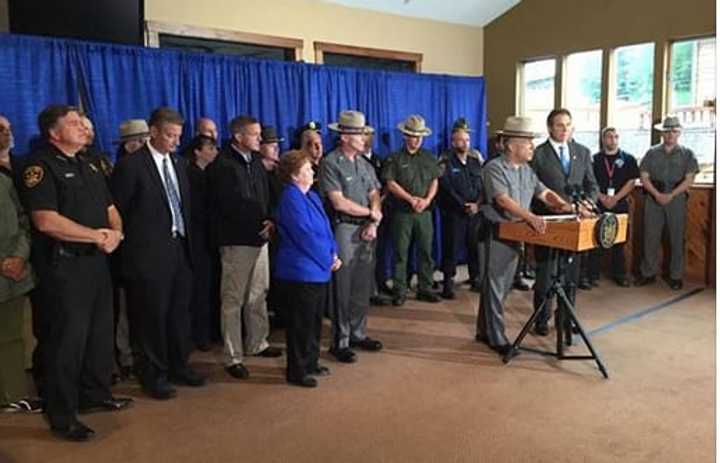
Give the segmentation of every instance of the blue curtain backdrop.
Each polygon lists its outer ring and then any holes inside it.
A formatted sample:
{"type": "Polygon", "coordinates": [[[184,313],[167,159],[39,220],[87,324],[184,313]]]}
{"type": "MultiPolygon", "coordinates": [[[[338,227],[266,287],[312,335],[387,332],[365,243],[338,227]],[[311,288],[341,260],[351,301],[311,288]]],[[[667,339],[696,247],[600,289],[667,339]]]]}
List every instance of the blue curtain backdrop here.
{"type": "MultiPolygon", "coordinates": [[[[96,143],[101,151],[114,155],[113,140],[117,138],[118,125],[125,119],[148,117],[153,108],[164,105],[178,109],[187,120],[183,130],[183,141],[191,139],[196,119],[205,115],[218,122],[221,139],[228,138],[227,122],[237,115],[248,114],[258,118],[262,124],[276,127],[285,138],[281,150],[289,149],[294,142],[295,130],[309,120],[319,120],[325,128],[343,109],[357,109],[365,113],[368,121],[376,130],[374,151],[383,158],[402,146],[402,136],[395,126],[411,114],[422,114],[433,133],[424,140],[424,147],[438,155],[449,146],[452,122],[459,117],[465,117],[474,130],[472,145],[484,153],[487,139],[486,123],[485,83],[484,78],[375,71],[297,63],[252,60],[244,58],[125,46],[4,34],[0,34],[0,69],[6,78],[0,89],[0,110],[12,123],[16,142],[15,155],[27,154],[30,140],[37,134],[37,114],[47,105],[53,103],[83,105],[96,127],[96,143]]],[[[440,257],[440,236],[439,219],[436,213],[435,256],[440,257]]],[[[325,129],[323,133],[325,151],[329,151],[335,144],[331,134],[325,129]]]]}

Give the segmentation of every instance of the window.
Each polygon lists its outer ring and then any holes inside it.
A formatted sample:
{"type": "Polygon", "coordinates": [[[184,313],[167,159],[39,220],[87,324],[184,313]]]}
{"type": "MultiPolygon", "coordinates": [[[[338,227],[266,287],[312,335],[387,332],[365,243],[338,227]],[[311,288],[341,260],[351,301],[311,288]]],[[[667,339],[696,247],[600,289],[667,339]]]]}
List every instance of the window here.
{"type": "Polygon", "coordinates": [[[670,65],[668,79],[668,93],[667,112],[678,117],[684,128],[680,143],[691,148],[696,155],[700,166],[700,173],[695,180],[699,182],[713,182],[714,172],[716,114],[715,110],[716,92],[716,38],[708,38],[680,41],[672,43],[670,65]]]}
{"type": "Polygon", "coordinates": [[[405,72],[420,72],[423,55],[398,51],[359,47],[323,42],[315,42],[315,63],[323,64],[381,70],[405,72]]]}
{"type": "Polygon", "coordinates": [[[611,79],[612,87],[609,105],[609,124],[617,128],[620,135],[620,145],[622,149],[634,155],[639,159],[645,154],[651,143],[653,87],[654,55],[654,43],[648,43],[616,48],[613,55],[614,69],[611,79]]]}
{"type": "MultiPolygon", "coordinates": [[[[519,106],[519,111],[521,115],[532,118],[537,130],[542,133],[544,133],[545,121],[550,111],[555,108],[555,85],[556,61],[554,58],[523,63],[521,69],[521,88],[519,106]]],[[[547,137],[543,134],[540,138],[535,140],[536,145],[547,137]]]]}
{"type": "Polygon", "coordinates": [[[302,60],[303,40],[228,30],[208,28],[188,25],[174,24],[157,21],[146,21],[145,44],[150,47],[174,48],[190,51],[239,55],[260,59],[265,59],[289,61],[297,61],[302,60]]]}
{"type": "Polygon", "coordinates": [[[563,79],[565,96],[564,106],[571,111],[575,131],[573,136],[576,141],[588,147],[593,152],[597,152],[599,148],[600,115],[602,68],[602,50],[595,50],[568,55],[565,64],[565,78],[563,79]]]}

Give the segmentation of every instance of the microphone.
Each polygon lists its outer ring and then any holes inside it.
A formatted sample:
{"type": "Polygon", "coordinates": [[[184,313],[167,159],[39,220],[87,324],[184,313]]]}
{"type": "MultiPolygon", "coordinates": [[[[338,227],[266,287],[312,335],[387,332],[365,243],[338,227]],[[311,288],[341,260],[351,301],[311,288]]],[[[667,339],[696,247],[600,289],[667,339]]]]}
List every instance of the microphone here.
{"type": "Polygon", "coordinates": [[[580,185],[576,185],[578,191],[578,195],[580,199],[580,203],[587,209],[596,215],[600,215],[601,213],[592,199],[587,193],[580,185]]]}
{"type": "Polygon", "coordinates": [[[578,213],[581,205],[579,192],[578,187],[580,186],[573,184],[566,184],[564,188],[564,192],[569,199],[571,203],[574,207],[575,213],[578,213]]]}

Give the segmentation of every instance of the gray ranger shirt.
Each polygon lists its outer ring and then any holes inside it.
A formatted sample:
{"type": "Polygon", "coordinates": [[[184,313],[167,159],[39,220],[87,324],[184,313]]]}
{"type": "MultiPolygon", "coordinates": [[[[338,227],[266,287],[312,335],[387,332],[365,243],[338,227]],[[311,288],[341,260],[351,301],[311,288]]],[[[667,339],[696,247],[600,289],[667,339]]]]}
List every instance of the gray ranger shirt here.
{"type": "Polygon", "coordinates": [[[486,218],[494,223],[504,222],[519,219],[498,206],[494,200],[496,196],[505,193],[522,207],[528,209],[534,196],[548,189],[538,178],[534,170],[526,163],[516,167],[509,161],[507,157],[503,154],[487,162],[483,170],[483,181],[488,202],[482,209],[486,218]]]}

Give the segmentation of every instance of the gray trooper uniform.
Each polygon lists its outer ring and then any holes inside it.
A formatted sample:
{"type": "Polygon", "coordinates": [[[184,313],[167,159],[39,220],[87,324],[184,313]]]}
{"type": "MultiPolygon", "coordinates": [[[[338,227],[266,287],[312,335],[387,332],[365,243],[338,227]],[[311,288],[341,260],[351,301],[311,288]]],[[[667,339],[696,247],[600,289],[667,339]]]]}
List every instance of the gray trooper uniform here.
{"type": "Polygon", "coordinates": [[[514,166],[504,154],[487,162],[483,170],[483,182],[488,203],[481,208],[485,218],[490,224],[490,230],[484,242],[485,250],[485,271],[483,277],[477,323],[477,339],[493,347],[501,347],[509,344],[505,331],[503,315],[503,303],[512,287],[520,251],[520,243],[500,240],[497,235],[497,224],[517,219],[498,206],[494,198],[501,194],[506,194],[523,208],[528,209],[533,198],[547,189],[529,165],[514,166]]]}
{"type": "MultiPolygon", "coordinates": [[[[643,214],[644,231],[643,242],[643,257],[640,267],[641,277],[654,277],[658,272],[658,249],[660,245],[663,229],[667,226],[670,248],[670,278],[674,280],[681,280],[684,272],[684,236],[686,220],[688,194],[684,193],[673,198],[669,204],[663,206],[656,202],[652,195],[646,195],[643,214]]],[[[685,146],[677,145],[670,153],[666,153],[663,145],[659,144],[650,148],[645,155],[640,164],[640,172],[648,174],[652,183],[660,193],[669,193],[678,185],[683,182],[688,174],[696,174],[699,170],[697,161],[693,152],[685,146]]]]}
{"type": "MultiPolygon", "coordinates": [[[[334,215],[335,237],[338,247],[338,255],[344,265],[334,274],[335,298],[332,314],[332,350],[348,348],[351,342],[357,342],[366,338],[366,329],[367,311],[371,294],[374,266],[375,241],[364,241],[359,237],[363,228],[369,222],[368,218],[350,216],[336,211],[334,215]]],[[[326,155],[321,164],[319,178],[320,189],[324,197],[333,191],[339,191],[346,198],[364,207],[370,207],[369,195],[372,190],[379,190],[381,187],[372,165],[362,159],[358,153],[353,162],[345,156],[339,148],[326,155]]]]}

